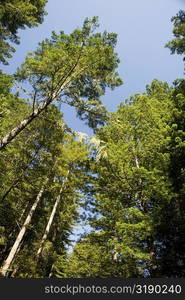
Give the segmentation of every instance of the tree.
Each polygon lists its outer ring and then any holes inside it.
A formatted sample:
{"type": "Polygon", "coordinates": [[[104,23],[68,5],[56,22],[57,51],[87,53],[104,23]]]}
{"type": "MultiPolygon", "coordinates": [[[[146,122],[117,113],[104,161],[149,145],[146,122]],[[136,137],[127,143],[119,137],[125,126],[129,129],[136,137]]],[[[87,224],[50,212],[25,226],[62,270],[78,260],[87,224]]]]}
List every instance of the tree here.
{"type": "MultiPolygon", "coordinates": [[[[11,145],[6,151],[1,152],[0,158],[6,167],[2,168],[1,178],[2,184],[0,191],[0,199],[1,197],[0,210],[1,222],[0,226],[1,240],[1,272],[4,276],[37,277],[37,276],[46,277],[50,274],[57,254],[65,252],[70,242],[68,237],[74,223],[78,217],[78,209],[81,197],[79,192],[83,186],[84,172],[83,161],[87,159],[88,154],[87,147],[77,140],[71,133],[67,133],[65,125],[58,110],[55,106],[51,105],[40,117],[27,128],[22,133],[11,145]],[[65,187],[62,188],[63,179],[66,177],[66,171],[70,166],[70,175],[65,187]],[[35,258],[39,249],[41,249],[38,262],[35,258]],[[46,178],[50,179],[43,189],[43,184],[46,178]]],[[[6,128],[13,119],[5,118],[2,129],[4,132],[4,125],[6,128]]],[[[29,112],[30,106],[22,101],[20,105],[25,113],[24,106],[29,112]]],[[[18,104],[14,107],[8,107],[13,110],[16,118],[17,114],[16,108],[21,111],[18,104]]]]}
{"type": "MultiPolygon", "coordinates": [[[[65,268],[60,274],[65,275],[65,270],[69,269],[69,273],[80,276],[88,269],[86,257],[96,248],[103,247],[103,255],[100,260],[96,255],[91,257],[99,260],[100,265],[94,274],[99,277],[142,277],[154,267],[157,256],[155,246],[157,241],[156,228],[159,223],[160,214],[163,207],[168,205],[171,198],[170,184],[168,180],[168,172],[170,157],[167,150],[170,139],[170,127],[168,123],[172,115],[171,88],[165,83],[154,80],[144,94],[131,97],[128,105],[121,104],[117,112],[112,114],[106,126],[99,129],[96,137],[100,142],[96,144],[95,153],[99,154],[92,165],[92,171],[95,175],[92,191],[93,194],[88,204],[91,212],[89,222],[93,229],[90,233],[75,246],[73,253],[68,256],[65,268]],[[86,239],[89,241],[87,246],[86,239]]],[[[96,260],[94,266],[98,265],[96,260]]]]}
{"type": "MultiPolygon", "coordinates": [[[[176,37],[166,44],[166,48],[167,46],[171,51],[172,54],[176,53],[182,55],[185,53],[185,11],[181,10],[180,10],[176,16],[172,17],[172,19],[171,19],[174,25],[173,34],[176,37]]],[[[182,59],[185,60],[185,58],[182,59]]]]}
{"type": "Polygon", "coordinates": [[[165,205],[163,204],[158,212],[158,218],[155,234],[159,244],[156,244],[156,254],[158,258],[156,262],[156,268],[152,271],[152,276],[156,277],[184,277],[185,255],[185,241],[184,237],[185,223],[185,207],[184,203],[185,191],[185,181],[184,177],[185,161],[184,157],[185,137],[185,115],[184,111],[185,105],[185,84],[183,79],[181,80],[176,80],[172,96],[173,109],[172,110],[172,117],[169,123],[171,127],[170,142],[167,150],[170,154],[169,169],[169,180],[171,187],[171,200],[165,205]]]}
{"type": "MultiPolygon", "coordinates": [[[[1,181],[2,182],[0,192],[1,203],[0,208],[1,224],[4,229],[4,241],[1,253],[1,261],[5,260],[1,271],[5,275],[21,244],[24,236],[42,196],[44,191],[41,184],[45,180],[44,177],[51,173],[52,168],[51,149],[54,156],[54,149],[52,141],[48,142],[52,135],[54,139],[62,138],[65,126],[59,126],[58,122],[61,115],[57,112],[55,108],[51,106],[47,115],[43,116],[34,124],[19,137],[16,144],[13,143],[11,149],[5,153],[1,153],[0,158],[2,162],[1,181]],[[56,121],[53,123],[53,115],[56,121]],[[18,229],[17,238],[15,236],[18,229]],[[38,194],[36,197],[37,191],[38,188],[38,194]]],[[[21,110],[21,109],[26,107],[26,103],[21,102],[21,108],[19,111],[19,105],[12,107],[8,107],[14,111],[16,107],[21,115],[21,110]]],[[[8,117],[4,125],[8,126],[8,117]]],[[[14,112],[16,117],[17,111],[14,112]]],[[[11,118],[15,115],[11,114],[11,118]]]]}
{"type": "Polygon", "coordinates": [[[101,245],[94,240],[96,239],[92,240],[89,236],[80,240],[73,248],[73,252],[67,255],[59,256],[55,264],[55,269],[56,277],[63,278],[105,278],[110,276],[111,272],[111,268],[113,268],[113,264],[111,258],[111,254],[106,252],[106,245],[101,245]]]}
{"type": "Polygon", "coordinates": [[[100,100],[100,96],[104,94],[107,87],[113,88],[121,84],[121,80],[115,70],[118,66],[119,60],[114,50],[116,43],[116,35],[111,33],[104,32],[103,34],[91,32],[98,26],[96,17],[91,20],[86,19],[81,30],[77,29],[69,35],[65,35],[63,31],[58,35],[53,32],[51,40],[46,39],[33,54],[29,55],[17,73],[16,77],[20,80],[27,81],[31,84],[33,92],[32,98],[33,102],[33,112],[17,126],[12,129],[0,142],[0,149],[3,149],[8,144],[25,128],[36,118],[54,101],[60,101],[76,108],[78,114],[82,119],[86,120],[91,127],[95,128],[97,124],[102,123],[102,118],[106,118],[106,111],[100,100]]]}
{"type": "Polygon", "coordinates": [[[7,41],[10,41],[15,43],[19,43],[18,30],[20,29],[24,29],[27,27],[32,28],[30,27],[38,26],[41,22],[42,24],[45,13],[44,8],[48,0],[25,0],[27,1],[19,0],[0,0],[0,46],[1,52],[0,57],[0,61],[5,64],[8,64],[6,59],[12,57],[11,52],[15,51],[14,47],[7,41]]]}

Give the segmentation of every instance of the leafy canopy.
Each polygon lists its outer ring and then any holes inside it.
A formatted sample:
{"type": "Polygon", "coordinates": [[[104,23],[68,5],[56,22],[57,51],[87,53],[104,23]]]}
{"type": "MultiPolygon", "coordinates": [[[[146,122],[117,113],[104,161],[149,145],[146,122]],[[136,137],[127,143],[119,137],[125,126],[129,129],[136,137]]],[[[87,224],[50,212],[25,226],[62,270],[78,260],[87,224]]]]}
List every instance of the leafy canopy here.
{"type": "Polygon", "coordinates": [[[118,67],[119,60],[114,50],[117,40],[116,34],[107,32],[99,33],[94,32],[98,25],[98,18],[94,17],[91,19],[85,19],[82,29],[76,29],[70,34],[65,34],[62,30],[59,34],[52,32],[51,39],[46,39],[40,43],[36,51],[28,55],[16,74],[16,78],[21,81],[27,81],[31,84],[37,103],[44,101],[48,103],[54,100],[58,100],[76,108],[78,116],[82,119],[87,121],[88,125],[95,128],[98,123],[102,123],[102,118],[106,119],[106,110],[100,100],[100,96],[104,95],[106,87],[113,88],[123,83],[115,69],[118,67]]]}
{"type": "MultiPolygon", "coordinates": [[[[167,46],[171,51],[172,54],[176,53],[181,55],[185,53],[185,11],[181,10],[180,10],[176,16],[172,17],[172,19],[171,19],[174,25],[173,34],[176,37],[166,44],[166,48],[167,46]]],[[[183,59],[184,61],[185,59],[185,58],[183,59]]]]}
{"type": "Polygon", "coordinates": [[[1,49],[0,60],[2,63],[7,64],[6,58],[10,58],[12,55],[10,54],[16,50],[12,46],[8,41],[8,40],[15,43],[19,43],[19,39],[18,32],[19,29],[25,29],[26,27],[30,27],[36,26],[42,22],[45,14],[44,8],[48,0],[5,0],[0,0],[0,47],[1,49]]]}

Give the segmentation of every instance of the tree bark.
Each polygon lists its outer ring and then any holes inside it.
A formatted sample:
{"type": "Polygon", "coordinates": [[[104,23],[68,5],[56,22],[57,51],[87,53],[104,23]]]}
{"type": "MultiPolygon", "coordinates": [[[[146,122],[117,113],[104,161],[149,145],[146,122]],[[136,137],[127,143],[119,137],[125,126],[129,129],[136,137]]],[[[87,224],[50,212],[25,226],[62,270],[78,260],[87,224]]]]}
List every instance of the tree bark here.
{"type": "Polygon", "coordinates": [[[52,100],[45,102],[43,105],[34,110],[34,111],[28,118],[24,120],[17,126],[8,133],[4,138],[0,140],[0,150],[4,149],[12,140],[28,126],[33,120],[41,114],[52,101],[52,100]]]}
{"type": "Polygon", "coordinates": [[[41,241],[40,246],[37,252],[36,257],[37,261],[38,261],[42,252],[45,241],[46,241],[51,228],[51,226],[53,222],[54,217],[56,213],[57,208],[60,202],[61,196],[61,194],[63,190],[69,174],[69,171],[68,171],[66,176],[64,180],[60,189],[58,197],[57,197],[55,202],[51,213],[46,227],[45,230],[44,234],[41,241]]]}
{"type": "Polygon", "coordinates": [[[45,183],[40,190],[37,196],[35,201],[32,206],[22,227],[14,243],[8,256],[4,262],[3,263],[0,270],[0,275],[5,276],[9,270],[11,264],[19,248],[21,242],[23,238],[26,231],[27,227],[30,223],[33,215],[40,201],[44,191],[44,187],[46,184],[48,180],[48,178],[45,183]]]}

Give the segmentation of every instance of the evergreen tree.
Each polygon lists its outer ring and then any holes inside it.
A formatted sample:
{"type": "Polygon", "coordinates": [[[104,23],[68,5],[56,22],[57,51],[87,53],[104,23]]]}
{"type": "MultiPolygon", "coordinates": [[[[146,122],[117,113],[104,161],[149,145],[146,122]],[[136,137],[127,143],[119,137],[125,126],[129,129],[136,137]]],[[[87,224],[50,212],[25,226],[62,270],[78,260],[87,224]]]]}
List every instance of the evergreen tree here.
{"type": "Polygon", "coordinates": [[[93,192],[95,199],[90,199],[89,206],[91,210],[90,225],[94,228],[91,233],[80,240],[75,247],[73,253],[69,255],[63,267],[59,268],[59,276],[71,276],[86,277],[90,276],[101,277],[141,277],[154,268],[157,255],[155,248],[157,241],[156,233],[161,216],[162,208],[167,206],[171,198],[170,185],[168,178],[168,173],[170,157],[167,151],[170,139],[171,130],[169,124],[172,112],[171,90],[167,84],[155,80],[147,89],[147,93],[130,98],[129,105],[121,104],[117,112],[112,114],[107,125],[99,130],[96,139],[93,139],[95,145],[96,159],[92,169],[95,174],[93,192]],[[90,260],[90,264],[88,267],[88,259],[92,250],[94,254],[90,260]],[[101,250],[103,254],[100,260],[98,256],[101,250]]]}
{"type": "MultiPolygon", "coordinates": [[[[185,128],[184,124],[185,117],[184,113],[185,93],[185,86],[184,79],[178,79],[174,81],[174,89],[172,95],[172,100],[173,104],[172,115],[170,122],[172,130],[171,129],[170,143],[168,149],[170,155],[169,172],[169,177],[168,179],[171,185],[171,190],[172,196],[168,205],[164,205],[158,213],[158,221],[156,229],[156,235],[158,242],[156,245],[156,254],[158,258],[156,264],[156,268],[152,271],[152,276],[163,277],[184,277],[184,272],[185,260],[184,253],[185,249],[184,230],[185,223],[184,214],[185,210],[184,201],[184,170],[184,134],[185,128]]],[[[170,49],[172,54],[176,53],[182,55],[184,54],[185,50],[184,42],[185,30],[185,12],[181,9],[177,15],[172,18],[174,25],[173,31],[175,38],[165,45],[170,49]]]]}
{"type": "Polygon", "coordinates": [[[122,81],[115,70],[118,66],[119,60],[114,50],[116,43],[116,34],[104,32],[103,34],[93,32],[98,25],[96,16],[91,20],[86,19],[81,30],[77,29],[73,31],[69,36],[61,32],[58,36],[54,31],[51,38],[47,39],[41,43],[36,51],[28,56],[22,66],[17,73],[16,77],[20,80],[30,82],[32,89],[33,111],[22,121],[2,138],[0,142],[0,149],[4,148],[37,117],[54,101],[60,101],[76,108],[78,116],[82,119],[87,120],[87,122],[92,128],[96,128],[99,123],[101,124],[106,117],[106,110],[100,100],[100,96],[104,94],[107,87],[113,88],[120,85],[122,81]]]}
{"type": "MultiPolygon", "coordinates": [[[[86,159],[87,153],[86,147],[79,142],[75,141],[73,136],[66,132],[66,127],[59,112],[55,106],[51,105],[40,118],[36,120],[19,135],[18,139],[12,142],[10,147],[6,151],[2,151],[0,156],[1,164],[1,185],[0,194],[1,200],[0,211],[1,219],[0,230],[1,236],[0,240],[1,254],[1,275],[26,277],[35,276],[48,276],[55,258],[57,252],[65,251],[69,243],[68,236],[77,217],[78,204],[80,199],[79,191],[77,192],[83,184],[79,176],[81,171],[80,165],[82,160],[86,159]],[[61,203],[55,214],[47,236],[42,246],[43,254],[38,265],[35,262],[35,256],[41,244],[43,233],[53,207],[55,199],[58,195],[65,171],[69,164],[71,169],[70,182],[67,188],[62,193],[61,203]],[[42,186],[47,178],[48,185],[42,186]]],[[[32,108],[22,100],[11,95],[9,90],[4,88],[2,95],[8,94],[3,99],[6,108],[3,112],[2,124],[1,128],[2,132],[11,126],[12,121],[17,122],[16,118],[21,118],[22,114],[29,113],[32,108]]],[[[4,82],[10,78],[5,76],[4,82]]]]}
{"type": "MultiPolygon", "coordinates": [[[[172,19],[171,19],[174,25],[173,32],[175,38],[167,43],[166,46],[167,47],[170,49],[172,54],[176,53],[182,55],[185,53],[185,11],[181,10],[180,10],[176,16],[172,17],[172,19]]],[[[183,59],[184,61],[184,58],[183,59]]]]}
{"type": "Polygon", "coordinates": [[[185,223],[185,207],[184,203],[185,189],[185,181],[184,177],[185,159],[184,153],[185,139],[185,115],[184,111],[185,105],[185,91],[184,80],[176,80],[172,99],[174,107],[172,111],[171,128],[171,138],[168,150],[170,155],[169,170],[169,177],[168,179],[171,184],[171,190],[172,196],[170,202],[162,207],[161,208],[158,213],[158,221],[156,229],[156,235],[158,242],[156,246],[156,254],[158,258],[156,266],[152,273],[152,276],[165,277],[184,277],[185,273],[184,271],[185,261],[185,241],[184,237],[185,223]]]}
{"type": "Polygon", "coordinates": [[[0,61],[5,64],[8,64],[7,59],[8,58],[12,57],[11,53],[15,51],[14,47],[9,42],[19,43],[19,39],[18,32],[19,29],[24,29],[27,27],[39,26],[37,25],[43,22],[43,18],[45,14],[44,8],[48,0],[25,0],[27,1],[19,0],[0,0],[0,47],[1,51],[0,56],[0,61]]]}

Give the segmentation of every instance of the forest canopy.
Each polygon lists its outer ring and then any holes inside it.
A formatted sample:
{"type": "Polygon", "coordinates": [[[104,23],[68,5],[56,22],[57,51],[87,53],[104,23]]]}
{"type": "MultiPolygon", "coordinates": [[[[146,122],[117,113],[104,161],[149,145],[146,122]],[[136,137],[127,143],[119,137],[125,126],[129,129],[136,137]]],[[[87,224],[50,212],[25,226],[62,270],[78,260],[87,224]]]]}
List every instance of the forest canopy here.
{"type": "MultiPolygon", "coordinates": [[[[0,69],[0,273],[2,277],[33,278],[108,278],[113,277],[134,278],[185,277],[185,159],[184,155],[185,141],[185,79],[174,78],[174,85],[155,79],[147,85],[145,91],[132,95],[120,104],[115,112],[109,112],[101,100],[108,89],[113,90],[123,83],[118,71],[120,60],[116,52],[117,34],[110,32],[98,32],[98,18],[85,19],[83,25],[69,33],[53,31],[51,36],[40,42],[36,50],[29,53],[14,74],[9,74],[0,69]],[[75,108],[78,117],[93,129],[93,135],[89,136],[70,127],[64,120],[61,103],[75,108]],[[73,242],[74,229],[79,226],[89,228],[73,242]]],[[[11,43],[19,43],[19,29],[37,26],[44,21],[46,1],[10,1],[0,1],[0,62],[6,65],[14,50],[11,43]]],[[[166,44],[172,53],[184,54],[185,12],[181,10],[172,20],[174,38],[166,44]]]]}

